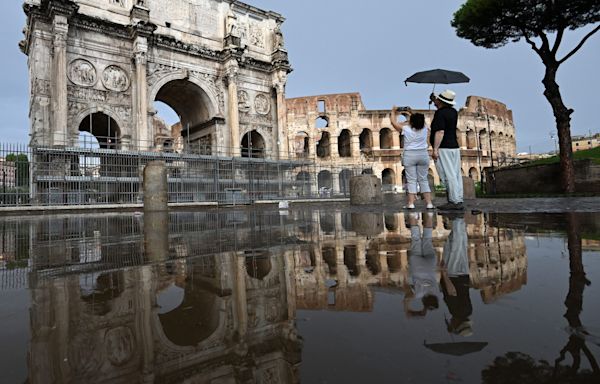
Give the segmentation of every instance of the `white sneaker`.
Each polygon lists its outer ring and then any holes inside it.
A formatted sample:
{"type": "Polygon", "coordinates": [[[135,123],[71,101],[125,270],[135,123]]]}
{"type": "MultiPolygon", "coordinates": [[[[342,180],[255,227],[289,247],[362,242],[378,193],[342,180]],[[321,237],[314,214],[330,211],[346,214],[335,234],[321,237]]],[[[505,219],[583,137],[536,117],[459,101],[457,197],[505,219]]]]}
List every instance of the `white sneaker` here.
{"type": "Polygon", "coordinates": [[[428,203],[430,204],[427,204],[426,209],[435,209],[435,207],[432,203],[428,203]]]}

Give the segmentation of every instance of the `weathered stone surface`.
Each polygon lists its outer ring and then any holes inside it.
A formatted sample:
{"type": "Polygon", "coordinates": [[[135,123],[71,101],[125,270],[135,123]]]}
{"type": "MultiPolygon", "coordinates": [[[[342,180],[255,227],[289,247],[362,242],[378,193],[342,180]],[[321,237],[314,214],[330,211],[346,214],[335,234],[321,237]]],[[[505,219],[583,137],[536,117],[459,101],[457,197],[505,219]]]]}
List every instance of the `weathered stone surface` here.
{"type": "MultiPolygon", "coordinates": [[[[82,121],[95,113],[109,116],[113,122],[112,131],[118,135],[110,141],[119,149],[133,148],[162,150],[158,144],[179,139],[165,140],[155,124],[153,102],[158,101],[166,103],[181,117],[181,124],[191,136],[185,142],[209,142],[223,155],[237,155],[245,132],[257,131],[265,143],[264,153],[287,156],[288,145],[284,135],[285,123],[284,92],[287,74],[291,71],[280,27],[284,20],[281,15],[238,2],[222,0],[44,0],[25,0],[28,22],[21,48],[28,57],[31,89],[31,143],[42,145],[76,145],[82,121]],[[248,96],[247,105],[238,105],[238,88],[248,96]],[[277,90],[277,97],[271,97],[273,90],[277,90]]],[[[102,132],[102,127],[95,127],[91,131],[102,132]]]]}
{"type": "Polygon", "coordinates": [[[352,213],[351,217],[352,219],[352,227],[355,232],[359,235],[368,236],[376,236],[383,232],[383,215],[375,213],[360,212],[358,213],[352,213]]]}
{"type": "MultiPolygon", "coordinates": [[[[560,163],[552,164],[496,170],[494,174],[496,193],[505,194],[549,194],[562,192],[560,163]]],[[[589,160],[578,160],[574,162],[575,170],[575,183],[577,192],[600,193],[600,165],[596,164],[589,160]]],[[[491,191],[492,189],[492,180],[488,173],[486,188],[491,191]]]]}
{"type": "Polygon", "coordinates": [[[463,196],[464,200],[471,200],[476,198],[475,186],[474,182],[471,178],[464,176],[462,177],[463,187],[463,196]]]}
{"type": "Polygon", "coordinates": [[[168,190],[166,165],[164,161],[152,161],[147,164],[144,169],[144,178],[143,182],[144,198],[144,211],[148,212],[167,211],[168,209],[168,190]]]}
{"type": "Polygon", "coordinates": [[[350,197],[352,206],[353,205],[382,204],[383,200],[383,195],[381,187],[381,180],[374,175],[361,175],[359,176],[355,176],[350,179],[350,197]]]}

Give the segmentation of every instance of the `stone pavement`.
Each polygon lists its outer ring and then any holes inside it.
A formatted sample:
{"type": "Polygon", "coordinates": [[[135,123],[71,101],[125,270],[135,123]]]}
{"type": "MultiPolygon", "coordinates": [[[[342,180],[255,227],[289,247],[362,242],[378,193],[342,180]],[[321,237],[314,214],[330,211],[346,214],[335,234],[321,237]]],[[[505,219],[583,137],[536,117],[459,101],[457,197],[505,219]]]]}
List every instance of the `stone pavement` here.
{"type": "MultiPolygon", "coordinates": [[[[600,197],[558,197],[554,198],[544,197],[539,198],[482,198],[465,201],[465,211],[478,210],[485,212],[520,213],[549,213],[572,212],[600,212],[600,197]]],[[[446,202],[444,198],[436,198],[434,204],[438,206],[446,202]]]]}

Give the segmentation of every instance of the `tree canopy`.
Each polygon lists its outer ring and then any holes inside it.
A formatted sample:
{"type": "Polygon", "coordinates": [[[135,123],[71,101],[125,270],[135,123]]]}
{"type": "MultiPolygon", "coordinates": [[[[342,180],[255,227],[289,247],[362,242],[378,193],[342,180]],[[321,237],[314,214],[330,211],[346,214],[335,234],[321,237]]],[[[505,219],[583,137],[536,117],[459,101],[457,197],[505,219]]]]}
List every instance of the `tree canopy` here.
{"type": "MultiPolygon", "coordinates": [[[[565,30],[574,30],[600,21],[600,1],[596,0],[468,0],[455,12],[452,25],[456,30],[458,36],[470,40],[473,44],[487,48],[497,48],[511,42],[515,42],[523,38],[541,37],[549,33],[557,33],[557,39],[555,45],[556,51],[565,30]]],[[[592,35],[593,31],[587,37],[592,35]]]]}

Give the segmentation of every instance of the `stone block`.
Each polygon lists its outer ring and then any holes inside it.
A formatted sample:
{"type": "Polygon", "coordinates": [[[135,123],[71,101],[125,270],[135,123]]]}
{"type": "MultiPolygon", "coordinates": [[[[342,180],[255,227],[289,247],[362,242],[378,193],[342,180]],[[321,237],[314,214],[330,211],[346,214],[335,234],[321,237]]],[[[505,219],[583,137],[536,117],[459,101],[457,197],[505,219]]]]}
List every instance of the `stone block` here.
{"type": "Polygon", "coordinates": [[[476,198],[476,196],[474,180],[469,177],[465,176],[462,177],[463,185],[463,199],[466,200],[471,200],[476,198]]]}
{"type": "Polygon", "coordinates": [[[366,175],[353,176],[350,180],[350,196],[351,204],[355,205],[382,204],[383,200],[382,185],[381,180],[374,175],[364,174],[366,175]]]}

